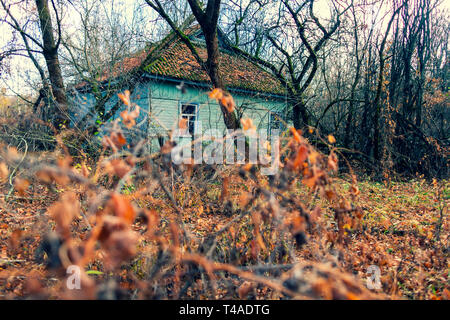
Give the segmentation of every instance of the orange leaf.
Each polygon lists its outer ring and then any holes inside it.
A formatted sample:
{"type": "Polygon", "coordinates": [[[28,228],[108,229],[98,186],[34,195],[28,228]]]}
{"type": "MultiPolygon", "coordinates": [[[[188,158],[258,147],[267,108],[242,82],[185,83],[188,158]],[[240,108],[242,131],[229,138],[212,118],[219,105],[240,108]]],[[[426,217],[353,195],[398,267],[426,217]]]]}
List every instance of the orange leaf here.
{"type": "Polygon", "coordinates": [[[235,104],[233,99],[231,95],[224,95],[220,100],[221,104],[226,108],[229,113],[231,113],[233,112],[235,108],[235,104]]]}
{"type": "Polygon", "coordinates": [[[321,155],[318,152],[314,151],[312,151],[308,158],[311,164],[315,164],[317,162],[317,158],[321,155]]]}
{"type": "Polygon", "coordinates": [[[311,188],[314,188],[317,184],[318,179],[323,176],[323,172],[321,171],[317,172],[315,172],[313,176],[309,178],[307,178],[302,180],[302,183],[311,188]]]}
{"type": "Polygon", "coordinates": [[[352,300],[360,300],[360,298],[356,295],[350,292],[348,292],[347,295],[347,299],[352,300]]]}
{"type": "Polygon", "coordinates": [[[298,132],[294,127],[290,127],[290,130],[294,137],[294,138],[297,142],[301,142],[301,138],[299,133],[298,132]]]}
{"type": "Polygon", "coordinates": [[[111,135],[111,139],[114,144],[119,147],[121,147],[126,144],[126,139],[122,133],[120,132],[112,132],[111,135]]]}
{"type": "Polygon", "coordinates": [[[1,162],[0,165],[0,181],[2,180],[6,180],[8,177],[9,173],[7,165],[3,162],[1,162]]]}
{"type": "Polygon", "coordinates": [[[30,184],[30,183],[28,180],[19,178],[16,178],[14,182],[14,187],[20,196],[24,196],[26,191],[28,188],[30,184]]]}
{"type": "Polygon", "coordinates": [[[328,162],[327,162],[329,170],[333,171],[337,171],[338,169],[338,159],[335,153],[333,152],[329,155],[328,160],[328,162]]]}
{"type": "Polygon", "coordinates": [[[179,120],[178,126],[179,128],[185,130],[183,129],[187,129],[187,121],[188,123],[187,119],[183,118],[179,120]]]}
{"type": "Polygon", "coordinates": [[[113,159],[106,163],[105,167],[105,171],[111,174],[113,174],[119,177],[119,178],[123,178],[131,169],[131,168],[124,160],[120,159],[113,159]]]}
{"type": "Polygon", "coordinates": [[[211,92],[208,93],[209,98],[218,100],[222,98],[223,97],[223,93],[222,89],[218,88],[214,88],[211,92]]]}
{"type": "Polygon", "coordinates": [[[123,218],[125,221],[131,224],[134,221],[136,213],[134,208],[128,199],[122,195],[115,193],[111,195],[111,203],[116,216],[123,218]]]}
{"type": "Polygon", "coordinates": [[[244,131],[251,130],[256,130],[256,128],[253,124],[252,119],[246,118],[248,119],[241,119],[240,121],[242,125],[244,131]]]}
{"type": "Polygon", "coordinates": [[[352,194],[356,196],[360,193],[360,192],[357,186],[353,185],[350,187],[350,190],[351,194],[352,194]]]}
{"type": "Polygon", "coordinates": [[[139,114],[139,108],[137,105],[135,111],[129,112],[126,110],[122,111],[120,114],[122,119],[125,126],[130,129],[131,128],[136,124],[136,122],[135,120],[139,114]]]}
{"type": "Polygon", "coordinates": [[[49,215],[55,219],[57,225],[58,231],[65,233],[66,236],[70,234],[70,227],[72,220],[80,214],[80,207],[79,202],[75,193],[71,191],[67,191],[67,192],[61,195],[60,200],[52,204],[52,206],[48,209],[49,215]]]}
{"type": "Polygon", "coordinates": [[[328,139],[329,143],[333,144],[337,141],[336,140],[334,136],[330,134],[329,136],[328,134],[328,139]]]}
{"type": "Polygon", "coordinates": [[[214,99],[224,107],[230,113],[234,112],[235,104],[233,97],[229,94],[224,92],[222,89],[218,88],[214,88],[211,92],[208,93],[209,98],[214,99]]]}
{"type": "Polygon", "coordinates": [[[120,93],[119,92],[118,96],[122,101],[125,105],[130,106],[130,92],[129,90],[125,90],[124,94],[120,93]]]}
{"type": "Polygon", "coordinates": [[[296,157],[292,165],[292,168],[295,169],[299,167],[307,158],[307,152],[308,150],[306,146],[302,145],[301,145],[298,150],[296,156],[296,157]]]}

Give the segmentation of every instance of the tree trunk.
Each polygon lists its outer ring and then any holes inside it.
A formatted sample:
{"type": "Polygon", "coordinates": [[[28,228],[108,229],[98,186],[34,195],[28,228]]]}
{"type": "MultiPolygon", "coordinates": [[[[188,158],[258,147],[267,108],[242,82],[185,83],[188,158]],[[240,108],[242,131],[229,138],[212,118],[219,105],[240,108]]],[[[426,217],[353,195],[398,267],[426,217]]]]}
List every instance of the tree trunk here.
{"type": "Polygon", "coordinates": [[[356,72],[355,79],[352,85],[350,100],[349,105],[349,111],[346,123],[344,141],[344,146],[349,149],[351,149],[350,140],[351,133],[352,129],[353,119],[355,104],[355,92],[360,76],[359,72],[360,68],[360,64],[359,62],[357,68],[356,72]]]}
{"type": "Polygon", "coordinates": [[[58,46],[55,42],[53,34],[53,30],[51,17],[48,5],[48,0],[36,0],[36,4],[39,14],[40,25],[43,41],[43,53],[46,63],[53,95],[56,105],[53,123],[58,132],[67,119],[67,112],[68,104],[63,80],[58,57],[58,46]]]}
{"type": "Polygon", "coordinates": [[[296,97],[292,100],[294,100],[293,111],[292,118],[293,116],[293,124],[295,129],[300,129],[305,126],[309,125],[309,118],[306,109],[306,105],[302,97],[296,97]]]}
{"type": "MultiPolygon", "coordinates": [[[[219,49],[217,33],[216,28],[208,28],[207,30],[203,30],[205,36],[205,40],[207,48],[208,56],[206,64],[207,68],[207,72],[210,78],[212,83],[215,88],[219,88],[225,91],[226,90],[225,85],[221,76],[219,72],[219,49]]],[[[225,106],[220,103],[221,110],[224,117],[224,122],[228,130],[229,129],[239,129],[240,125],[237,119],[235,112],[229,112],[225,106]]]]}
{"type": "Polygon", "coordinates": [[[376,95],[373,102],[373,105],[375,109],[375,112],[373,120],[374,133],[373,142],[374,156],[375,160],[380,161],[382,156],[382,142],[384,141],[381,135],[380,125],[381,117],[381,98],[384,79],[384,69],[385,63],[384,50],[389,33],[393,22],[396,15],[397,15],[404,5],[404,4],[396,9],[391,18],[386,29],[386,31],[378,51],[379,55],[379,71],[376,95]]]}

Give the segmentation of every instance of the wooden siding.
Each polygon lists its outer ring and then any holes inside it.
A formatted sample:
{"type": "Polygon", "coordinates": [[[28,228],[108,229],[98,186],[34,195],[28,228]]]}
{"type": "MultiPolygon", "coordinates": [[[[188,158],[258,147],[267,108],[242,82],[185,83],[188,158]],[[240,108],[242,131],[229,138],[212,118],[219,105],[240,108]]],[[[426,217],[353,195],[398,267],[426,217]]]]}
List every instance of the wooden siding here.
{"type": "MultiPolygon", "coordinates": [[[[154,80],[144,82],[137,85],[131,97],[133,102],[140,106],[141,110],[140,114],[136,122],[137,126],[132,131],[137,134],[139,131],[141,136],[153,137],[155,138],[159,135],[165,136],[168,130],[172,130],[178,125],[179,113],[180,102],[199,103],[197,120],[201,122],[201,127],[203,132],[209,129],[216,129],[223,134],[226,128],[223,121],[223,117],[219,106],[216,101],[208,98],[207,93],[207,88],[203,87],[186,86],[186,92],[183,94],[180,90],[176,88],[176,83],[164,82],[154,80]]],[[[233,96],[238,109],[244,107],[243,118],[251,118],[255,126],[259,129],[269,129],[269,110],[283,114],[285,106],[285,102],[280,99],[272,99],[261,97],[234,93],[233,96]]],[[[94,99],[92,94],[88,93],[72,97],[72,101],[76,107],[76,111],[71,113],[73,118],[74,122],[80,121],[94,104],[94,99]]],[[[117,101],[116,94],[107,104],[108,111],[117,101]]],[[[120,112],[126,107],[124,106],[114,114],[113,120],[120,116],[120,112]]],[[[152,139],[152,147],[157,145],[157,139],[152,139]]]]}

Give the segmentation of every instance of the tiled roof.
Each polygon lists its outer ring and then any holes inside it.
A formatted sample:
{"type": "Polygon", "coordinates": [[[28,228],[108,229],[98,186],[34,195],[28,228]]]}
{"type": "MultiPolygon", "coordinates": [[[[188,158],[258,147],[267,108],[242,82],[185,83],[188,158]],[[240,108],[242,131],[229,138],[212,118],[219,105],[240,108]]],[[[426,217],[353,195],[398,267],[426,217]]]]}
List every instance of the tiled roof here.
{"type": "MultiPolygon", "coordinates": [[[[224,80],[225,84],[228,88],[235,88],[275,94],[284,94],[284,89],[279,81],[273,75],[254,64],[243,57],[223,51],[222,50],[219,59],[219,71],[224,80]]],[[[151,74],[160,75],[185,80],[197,82],[209,82],[209,77],[207,73],[198,63],[187,46],[180,41],[176,41],[168,46],[160,57],[156,61],[151,64],[147,70],[151,74]]],[[[207,56],[207,51],[205,47],[197,44],[196,49],[199,55],[202,59],[206,60],[207,56]]]]}
{"type": "MultiPolygon", "coordinates": [[[[281,84],[271,73],[264,70],[244,57],[229,52],[222,49],[219,58],[219,71],[228,89],[241,89],[273,94],[284,95],[285,89],[281,84]]],[[[180,40],[175,38],[175,41],[167,41],[167,44],[155,54],[155,59],[146,66],[146,70],[148,74],[161,76],[189,81],[205,83],[211,83],[207,73],[198,63],[187,46],[180,40]]],[[[101,81],[115,78],[141,66],[144,61],[155,46],[151,46],[147,49],[138,51],[135,55],[124,59],[101,77],[101,81]]],[[[203,44],[192,41],[200,57],[206,61],[207,55],[206,47],[203,44]]],[[[200,29],[198,25],[195,25],[184,30],[184,34],[189,35],[193,34],[200,29]]],[[[83,87],[87,83],[83,82],[75,86],[77,89],[83,87]]]]}
{"type": "MultiPolygon", "coordinates": [[[[281,84],[271,73],[264,70],[244,57],[229,52],[221,49],[219,60],[219,71],[228,89],[241,89],[274,94],[284,95],[285,89],[281,84]]],[[[210,83],[209,77],[205,70],[202,69],[188,47],[180,40],[176,38],[174,41],[167,41],[167,44],[155,54],[155,59],[146,66],[146,70],[149,74],[196,82],[210,83]]],[[[109,71],[104,73],[99,80],[103,81],[115,78],[141,66],[141,65],[155,46],[151,46],[147,49],[138,51],[132,56],[124,59],[118,63],[109,71]]],[[[203,44],[192,41],[200,57],[206,61],[207,56],[207,52],[206,48],[203,44]]],[[[189,36],[196,33],[199,29],[199,25],[194,25],[184,30],[184,33],[189,36]]],[[[87,82],[77,83],[76,88],[84,87],[87,82]]]]}

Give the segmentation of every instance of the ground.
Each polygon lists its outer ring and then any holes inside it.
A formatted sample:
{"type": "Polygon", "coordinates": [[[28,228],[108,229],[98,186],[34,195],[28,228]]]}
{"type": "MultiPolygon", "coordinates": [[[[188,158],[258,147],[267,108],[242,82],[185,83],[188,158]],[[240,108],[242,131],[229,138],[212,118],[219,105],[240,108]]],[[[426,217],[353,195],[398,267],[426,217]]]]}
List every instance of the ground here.
{"type": "MultiPolygon", "coordinates": [[[[345,225],[346,238],[343,244],[334,244],[330,239],[334,236],[326,230],[335,224],[333,212],[324,208],[320,214],[321,225],[325,226],[321,233],[308,236],[308,242],[294,253],[298,261],[321,262],[326,258],[320,253],[324,246],[329,248],[328,252],[340,252],[335,258],[338,267],[353,275],[363,284],[367,282],[369,265],[374,265],[380,268],[382,288],[376,291],[383,298],[430,299],[450,299],[448,252],[449,225],[447,208],[450,190],[448,181],[436,181],[428,182],[422,179],[399,182],[375,182],[363,177],[358,184],[360,192],[355,204],[361,206],[364,213],[359,226],[345,225]]],[[[63,190],[53,190],[41,185],[32,185],[34,193],[14,193],[6,202],[4,194],[1,199],[0,220],[0,299],[23,298],[45,289],[49,298],[59,298],[58,291],[65,279],[59,275],[48,273],[42,261],[36,261],[36,252],[42,237],[42,229],[54,229],[54,223],[48,216],[48,208],[63,190]]],[[[175,196],[182,200],[183,220],[192,237],[203,239],[213,230],[218,231],[236,217],[232,214],[226,215],[217,212],[207,203],[217,201],[221,196],[222,184],[210,183],[205,194],[190,193],[182,188],[176,189],[175,196]]],[[[147,253],[155,254],[155,248],[142,236],[139,242],[140,254],[122,270],[120,286],[127,289],[130,285],[127,279],[131,276],[144,278],[148,261],[142,257],[147,253]]],[[[248,217],[240,220],[224,237],[240,237],[244,247],[247,242],[248,233],[242,232],[251,221],[248,217]]],[[[159,212],[162,220],[176,214],[161,194],[161,199],[151,198],[152,207],[159,212]]],[[[232,185],[229,197],[234,204],[242,200],[242,194],[252,186],[238,180],[232,185]]],[[[295,192],[299,198],[310,197],[315,204],[326,208],[326,201],[312,195],[306,186],[299,184],[295,192]]],[[[100,259],[89,264],[89,276],[98,280],[105,276],[100,259]]],[[[83,218],[79,215],[75,222],[74,232],[78,232],[80,241],[88,237],[83,218]]],[[[334,183],[338,191],[346,192],[352,184],[344,177],[335,179],[334,183]]],[[[264,288],[258,288],[256,298],[279,298],[279,294],[268,296],[264,288]]],[[[137,206],[147,206],[148,198],[135,198],[137,206]]],[[[217,298],[238,298],[238,293],[230,297],[228,291],[221,295],[219,289],[217,298]]],[[[140,221],[133,223],[133,229],[138,231],[146,228],[140,221]]],[[[270,238],[270,230],[263,230],[262,236],[266,239],[270,238]]],[[[133,194],[133,186],[127,186],[129,193],[133,194]]],[[[226,252],[225,246],[215,250],[226,252]]],[[[5,182],[3,190],[7,193],[8,186],[5,182]]],[[[235,279],[236,287],[241,283],[235,279]]]]}

